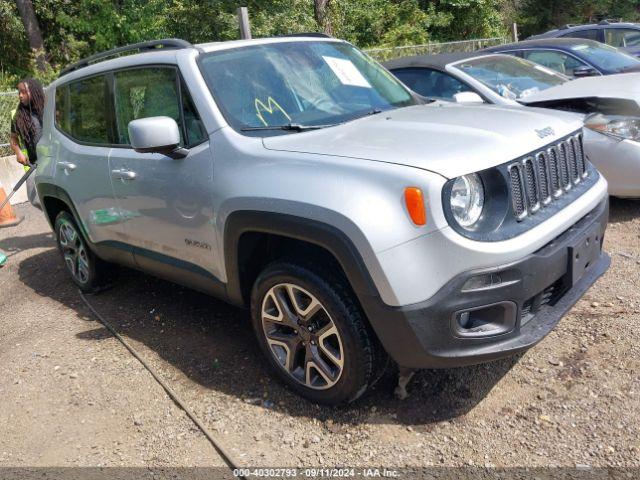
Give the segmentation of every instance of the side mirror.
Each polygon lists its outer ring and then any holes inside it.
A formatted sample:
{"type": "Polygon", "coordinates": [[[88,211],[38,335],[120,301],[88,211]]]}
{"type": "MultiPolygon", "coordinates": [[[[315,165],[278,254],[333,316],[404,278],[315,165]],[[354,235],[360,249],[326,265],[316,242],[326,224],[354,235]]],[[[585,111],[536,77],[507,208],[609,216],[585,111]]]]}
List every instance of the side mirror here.
{"type": "Polygon", "coordinates": [[[179,127],[173,118],[163,116],[143,118],[131,121],[128,126],[129,137],[132,146],[137,153],[160,153],[175,159],[185,158],[189,150],[179,147],[180,139],[179,127]]]}
{"type": "Polygon", "coordinates": [[[467,104],[481,104],[485,101],[480,97],[480,95],[474,92],[462,92],[460,93],[454,94],[453,98],[456,103],[467,104]]]}
{"type": "Polygon", "coordinates": [[[595,76],[599,74],[599,72],[593,68],[588,66],[580,66],[582,67],[578,67],[573,70],[573,77],[578,78],[593,76],[595,76]]]}

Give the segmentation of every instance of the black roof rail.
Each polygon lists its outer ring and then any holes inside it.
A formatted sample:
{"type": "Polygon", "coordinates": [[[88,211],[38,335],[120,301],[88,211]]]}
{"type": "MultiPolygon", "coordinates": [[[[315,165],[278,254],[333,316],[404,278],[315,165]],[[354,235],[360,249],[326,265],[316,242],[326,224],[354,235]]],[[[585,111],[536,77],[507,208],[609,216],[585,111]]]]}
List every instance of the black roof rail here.
{"type": "Polygon", "coordinates": [[[60,77],[66,74],[102,60],[103,60],[125,53],[137,51],[154,50],[161,48],[166,49],[172,49],[195,48],[192,44],[184,40],[175,38],[154,40],[132,44],[116,48],[103,52],[98,53],[85,58],[63,69],[58,77],[60,77]]]}
{"type": "Polygon", "coordinates": [[[330,35],[324,33],[318,32],[306,32],[302,33],[298,33],[279,35],[277,37],[306,37],[327,38],[335,38],[330,35]]]}

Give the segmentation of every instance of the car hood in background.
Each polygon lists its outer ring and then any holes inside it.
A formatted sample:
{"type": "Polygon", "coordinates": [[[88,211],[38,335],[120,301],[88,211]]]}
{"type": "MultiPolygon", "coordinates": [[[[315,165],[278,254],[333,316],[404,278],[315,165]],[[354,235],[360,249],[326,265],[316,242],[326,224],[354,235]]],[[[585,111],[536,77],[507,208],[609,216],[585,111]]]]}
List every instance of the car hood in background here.
{"type": "Polygon", "coordinates": [[[438,173],[448,178],[478,171],[507,162],[547,145],[557,139],[575,131],[582,126],[582,116],[561,112],[551,112],[539,109],[509,108],[493,106],[466,106],[451,104],[435,103],[428,105],[419,105],[385,112],[324,129],[263,138],[265,148],[273,150],[355,158],[412,166],[438,173]]]}
{"type": "Polygon", "coordinates": [[[624,73],[611,75],[588,77],[569,81],[563,84],[540,91],[518,100],[519,102],[527,104],[550,101],[583,98],[613,98],[633,100],[640,104],[640,73],[624,73]]]}

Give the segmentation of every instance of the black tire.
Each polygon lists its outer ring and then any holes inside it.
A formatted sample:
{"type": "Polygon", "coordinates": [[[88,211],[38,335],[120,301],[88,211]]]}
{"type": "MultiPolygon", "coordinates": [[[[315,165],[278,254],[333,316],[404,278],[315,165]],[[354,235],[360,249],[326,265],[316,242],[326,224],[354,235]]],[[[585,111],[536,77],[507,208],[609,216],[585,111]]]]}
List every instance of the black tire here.
{"type": "Polygon", "coordinates": [[[295,392],[313,402],[329,405],[350,403],[362,395],[378,377],[378,369],[383,352],[375,336],[366,323],[362,313],[344,279],[323,272],[314,265],[302,266],[293,261],[280,261],[270,265],[262,271],[254,283],[251,299],[252,322],[260,347],[279,378],[295,392]],[[300,328],[294,331],[287,323],[291,320],[275,321],[266,314],[281,316],[276,301],[277,296],[288,305],[290,311],[294,308],[290,291],[295,291],[296,302],[310,306],[316,299],[323,309],[306,319],[294,314],[300,328]],[[311,335],[303,328],[305,324],[318,325],[316,335],[330,331],[335,335],[328,337],[315,337],[315,341],[301,335],[311,335]],[[324,365],[330,365],[336,373],[341,368],[340,376],[320,376],[320,369],[313,366],[322,364],[321,360],[325,360],[324,365]],[[285,338],[290,348],[273,344],[274,338],[285,338]],[[291,351],[298,351],[298,356],[293,355],[299,362],[289,361],[291,351]],[[295,364],[301,365],[293,373],[286,367],[295,364]],[[340,356],[342,363],[339,367],[333,360],[340,356]],[[328,349],[337,355],[327,356],[328,349]],[[293,346],[296,341],[304,347],[293,346]],[[315,376],[316,382],[308,381],[315,376]]]}
{"type": "Polygon", "coordinates": [[[66,267],[74,283],[85,293],[93,293],[103,288],[107,282],[111,270],[110,265],[99,258],[90,250],[84,236],[72,215],[65,211],[61,211],[56,218],[54,226],[56,241],[66,267]]]}

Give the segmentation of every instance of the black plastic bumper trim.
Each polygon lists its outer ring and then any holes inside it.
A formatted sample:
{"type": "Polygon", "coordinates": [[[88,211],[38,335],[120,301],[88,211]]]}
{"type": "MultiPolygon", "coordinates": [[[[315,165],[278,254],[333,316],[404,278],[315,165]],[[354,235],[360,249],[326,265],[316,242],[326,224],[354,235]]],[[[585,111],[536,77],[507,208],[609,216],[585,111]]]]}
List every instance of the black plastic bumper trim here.
{"type": "Polygon", "coordinates": [[[430,299],[421,303],[404,307],[389,307],[378,298],[361,296],[360,300],[373,327],[386,350],[400,366],[414,368],[445,368],[475,364],[504,357],[526,350],[544,338],[589,288],[610,266],[610,257],[602,251],[594,258],[577,282],[573,283],[570,252],[574,245],[587,234],[592,234],[602,243],[608,217],[608,199],[604,199],[596,208],[554,240],[536,252],[510,264],[466,272],[453,278],[430,299]],[[503,301],[512,301],[518,305],[517,326],[505,334],[479,338],[459,338],[451,331],[451,318],[457,311],[494,304],[503,301]],[[522,309],[524,304],[552,285],[559,285],[559,294],[550,303],[539,308],[531,319],[523,321],[522,309]],[[462,291],[469,277],[497,272],[505,283],[503,287],[470,291],[462,291]]]}

